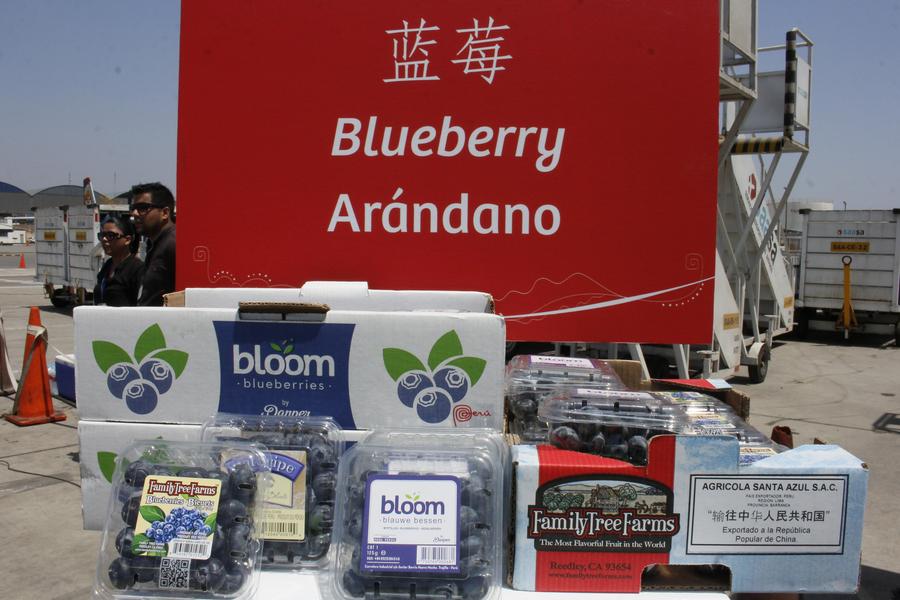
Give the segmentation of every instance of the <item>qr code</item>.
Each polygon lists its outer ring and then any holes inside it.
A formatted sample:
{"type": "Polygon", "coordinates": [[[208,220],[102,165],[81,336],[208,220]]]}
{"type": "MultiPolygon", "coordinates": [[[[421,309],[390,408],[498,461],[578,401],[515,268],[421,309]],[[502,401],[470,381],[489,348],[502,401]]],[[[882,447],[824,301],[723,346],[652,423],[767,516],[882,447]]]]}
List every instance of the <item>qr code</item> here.
{"type": "Polygon", "coordinates": [[[160,566],[159,587],[171,589],[189,589],[190,559],[162,558],[160,566]]]}

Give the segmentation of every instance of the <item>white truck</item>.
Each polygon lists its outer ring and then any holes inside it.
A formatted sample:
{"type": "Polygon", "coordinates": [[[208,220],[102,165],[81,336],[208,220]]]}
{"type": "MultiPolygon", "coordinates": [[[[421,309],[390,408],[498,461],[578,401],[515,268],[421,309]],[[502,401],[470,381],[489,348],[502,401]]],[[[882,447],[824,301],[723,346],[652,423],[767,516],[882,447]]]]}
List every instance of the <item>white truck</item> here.
{"type": "Polygon", "coordinates": [[[97,236],[101,227],[97,205],[77,205],[72,206],[37,208],[35,212],[35,241],[36,263],[35,280],[45,285],[45,290],[53,305],[57,307],[67,306],[71,303],[83,304],[94,286],[103,257],[103,252],[97,236]]]}
{"type": "Polygon", "coordinates": [[[800,262],[800,273],[797,294],[795,318],[800,335],[812,330],[835,330],[844,305],[844,263],[849,263],[850,287],[850,301],[858,324],[856,329],[861,332],[876,334],[900,335],[900,208],[876,210],[801,210],[803,221],[800,262]]]}

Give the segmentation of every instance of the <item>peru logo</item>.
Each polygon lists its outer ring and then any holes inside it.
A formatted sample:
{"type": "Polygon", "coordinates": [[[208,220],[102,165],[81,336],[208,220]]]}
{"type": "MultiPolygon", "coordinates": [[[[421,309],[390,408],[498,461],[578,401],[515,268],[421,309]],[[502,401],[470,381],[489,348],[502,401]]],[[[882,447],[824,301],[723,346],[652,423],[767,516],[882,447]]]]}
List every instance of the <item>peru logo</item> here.
{"type": "Polygon", "coordinates": [[[155,409],[160,395],[165,394],[185,369],[189,354],[179,350],[166,348],[166,342],[161,329],[157,323],[146,329],[140,336],[135,345],[133,358],[128,352],[111,342],[99,340],[93,342],[92,347],[95,360],[98,366],[107,376],[107,387],[114,396],[124,400],[129,410],[137,414],[148,414],[155,409]]]}
{"type": "Polygon", "coordinates": [[[397,396],[405,406],[415,409],[419,418],[426,423],[439,424],[449,418],[455,404],[457,409],[468,406],[457,404],[464,399],[470,388],[476,385],[485,368],[486,361],[480,358],[465,356],[457,333],[453,329],[443,335],[434,343],[428,356],[427,367],[413,353],[397,348],[385,348],[382,353],[387,374],[397,383],[397,396]]]}

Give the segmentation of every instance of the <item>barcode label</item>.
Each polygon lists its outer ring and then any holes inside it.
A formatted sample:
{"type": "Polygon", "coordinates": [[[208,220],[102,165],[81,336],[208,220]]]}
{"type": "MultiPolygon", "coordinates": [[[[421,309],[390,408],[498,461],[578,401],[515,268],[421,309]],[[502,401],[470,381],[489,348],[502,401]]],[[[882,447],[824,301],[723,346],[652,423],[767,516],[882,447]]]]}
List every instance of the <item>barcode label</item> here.
{"type": "Polygon", "coordinates": [[[419,546],[418,551],[418,557],[417,564],[422,565],[456,565],[456,546],[419,546]]]}
{"type": "Polygon", "coordinates": [[[211,554],[212,543],[211,540],[184,540],[174,539],[171,543],[168,556],[172,558],[193,559],[200,559],[204,560],[209,558],[211,554]]]}
{"type": "Polygon", "coordinates": [[[265,539],[271,536],[278,536],[277,539],[281,539],[286,536],[292,538],[299,536],[301,532],[299,523],[295,522],[269,521],[262,521],[259,525],[260,536],[265,539]]]}

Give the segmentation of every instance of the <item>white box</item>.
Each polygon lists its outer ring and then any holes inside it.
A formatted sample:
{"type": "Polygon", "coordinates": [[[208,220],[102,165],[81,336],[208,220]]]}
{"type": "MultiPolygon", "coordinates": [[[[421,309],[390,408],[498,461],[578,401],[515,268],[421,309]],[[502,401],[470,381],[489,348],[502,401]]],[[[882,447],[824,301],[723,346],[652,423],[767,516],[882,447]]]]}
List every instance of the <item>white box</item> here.
{"type": "Polygon", "coordinates": [[[79,307],[74,310],[78,409],[83,419],[201,424],[217,412],[295,416],[330,415],[345,429],[366,429],[383,427],[466,426],[502,429],[505,329],[502,317],[486,313],[434,311],[329,311],[323,315],[299,315],[318,322],[286,320],[298,315],[240,315],[237,309],[79,307]]]}
{"type": "Polygon", "coordinates": [[[202,428],[198,425],[181,425],[148,423],[111,422],[83,420],[78,423],[78,433],[79,437],[83,524],[84,529],[101,530],[105,524],[112,486],[111,481],[117,456],[137,439],[161,439],[169,441],[200,441],[202,428]]]}
{"type": "Polygon", "coordinates": [[[335,310],[398,311],[427,310],[452,310],[472,312],[493,312],[493,300],[489,294],[469,291],[383,290],[370,290],[366,282],[311,281],[298,288],[187,288],[184,292],[184,306],[199,308],[236,308],[243,301],[322,303],[335,310]]]}

